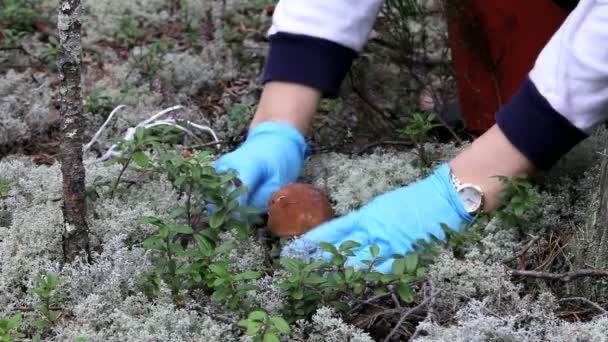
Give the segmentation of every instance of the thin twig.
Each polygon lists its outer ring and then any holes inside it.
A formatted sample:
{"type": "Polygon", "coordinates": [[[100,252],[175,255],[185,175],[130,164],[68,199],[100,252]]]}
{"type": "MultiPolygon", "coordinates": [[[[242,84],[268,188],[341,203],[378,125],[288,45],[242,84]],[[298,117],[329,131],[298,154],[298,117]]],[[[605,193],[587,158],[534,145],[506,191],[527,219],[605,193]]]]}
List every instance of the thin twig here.
{"type": "Polygon", "coordinates": [[[608,314],[608,311],[602,307],[598,304],[586,298],[582,297],[571,297],[567,298],[563,298],[558,300],[559,302],[566,301],[576,301],[576,300],[584,302],[592,306],[598,310],[602,312],[602,314],[608,314]]]}
{"type": "Polygon", "coordinates": [[[370,298],[366,300],[361,302],[351,309],[349,313],[351,313],[355,311],[364,305],[366,305],[378,300],[385,298],[391,295],[391,293],[383,293],[370,298]]]}
{"type": "Polygon", "coordinates": [[[527,243],[525,247],[520,250],[515,256],[509,257],[502,260],[502,263],[505,264],[509,263],[523,256],[540,238],[538,235],[537,237],[535,237],[527,243]]]}
{"type": "Polygon", "coordinates": [[[229,141],[221,140],[220,141],[216,141],[200,144],[188,146],[184,147],[187,149],[197,149],[209,147],[214,145],[218,145],[225,144],[229,143],[229,141]]]}
{"type": "Polygon", "coordinates": [[[434,293],[429,296],[422,301],[421,303],[416,306],[411,308],[403,313],[400,319],[392,330],[389,334],[384,340],[384,342],[389,342],[392,337],[398,330],[400,327],[410,315],[414,312],[427,305],[431,299],[433,297],[438,293],[434,293]]]}
{"type": "Polygon", "coordinates": [[[533,278],[548,280],[552,280],[564,282],[569,282],[578,278],[587,277],[608,277],[608,270],[590,270],[581,270],[562,273],[553,273],[533,271],[519,270],[512,270],[511,273],[514,276],[533,278]]]}

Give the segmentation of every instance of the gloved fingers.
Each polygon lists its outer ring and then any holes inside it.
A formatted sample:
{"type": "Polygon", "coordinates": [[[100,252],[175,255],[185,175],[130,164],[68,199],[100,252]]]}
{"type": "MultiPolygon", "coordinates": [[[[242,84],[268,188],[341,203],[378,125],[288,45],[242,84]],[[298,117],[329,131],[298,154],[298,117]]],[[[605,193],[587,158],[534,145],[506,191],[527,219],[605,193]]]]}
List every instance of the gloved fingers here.
{"type": "MultiPolygon", "coordinates": [[[[240,182],[239,186],[247,186],[247,192],[239,197],[239,205],[244,206],[252,205],[250,201],[251,194],[253,194],[261,181],[263,176],[263,165],[250,165],[253,163],[244,163],[238,164],[232,161],[232,155],[227,155],[216,162],[215,168],[217,172],[234,172],[240,182]]],[[[229,188],[229,193],[235,190],[236,186],[234,185],[229,188]]],[[[261,210],[262,208],[255,206],[261,210]]]]}
{"type": "Polygon", "coordinates": [[[360,228],[360,215],[356,210],[343,216],[324,223],[303,234],[300,238],[319,243],[320,242],[325,242],[338,246],[345,241],[352,240],[364,244],[367,242],[367,231],[359,233],[360,228]]]}

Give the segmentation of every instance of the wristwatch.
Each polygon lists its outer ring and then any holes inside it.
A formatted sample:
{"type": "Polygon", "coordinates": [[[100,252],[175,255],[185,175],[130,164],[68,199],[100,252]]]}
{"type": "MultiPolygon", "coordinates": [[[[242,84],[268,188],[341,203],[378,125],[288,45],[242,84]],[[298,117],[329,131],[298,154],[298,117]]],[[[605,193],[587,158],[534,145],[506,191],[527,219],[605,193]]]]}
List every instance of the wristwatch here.
{"type": "Polygon", "coordinates": [[[453,172],[450,172],[451,178],[458,193],[463,202],[464,208],[469,214],[476,215],[483,213],[484,197],[484,193],[480,187],[476,185],[468,183],[463,183],[455,176],[453,172]]]}

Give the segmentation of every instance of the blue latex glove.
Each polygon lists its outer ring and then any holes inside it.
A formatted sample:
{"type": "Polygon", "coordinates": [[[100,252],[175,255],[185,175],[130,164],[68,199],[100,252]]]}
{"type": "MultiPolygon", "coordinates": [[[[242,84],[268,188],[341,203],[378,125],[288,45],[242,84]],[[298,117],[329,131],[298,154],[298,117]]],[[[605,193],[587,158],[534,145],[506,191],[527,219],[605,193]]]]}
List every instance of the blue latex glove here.
{"type": "Polygon", "coordinates": [[[239,204],[258,208],[263,212],[267,212],[267,205],[272,193],[281,187],[296,180],[299,176],[303,162],[308,154],[308,149],[303,136],[296,128],[286,123],[272,122],[262,122],[249,131],[246,141],[234,151],[226,154],[216,161],[215,168],[217,172],[233,170],[243,184],[248,187],[248,193],[239,198],[239,204]]]}
{"type": "Polygon", "coordinates": [[[432,174],[419,181],[376,197],[363,207],[339,218],[327,222],[306,233],[288,245],[283,251],[282,255],[313,256],[324,255],[327,259],[328,253],[319,253],[318,242],[326,242],[338,246],[349,239],[362,245],[352,251],[357,255],[348,259],[347,265],[357,267],[367,267],[360,261],[372,259],[369,247],[373,244],[378,244],[380,257],[386,260],[377,265],[376,270],[385,273],[392,273],[393,254],[404,254],[412,250],[413,243],[421,238],[429,241],[429,233],[441,239],[446,237],[439,223],[445,223],[451,228],[458,229],[463,221],[472,222],[473,218],[465,209],[451,180],[449,165],[445,163],[436,168],[432,174]]]}

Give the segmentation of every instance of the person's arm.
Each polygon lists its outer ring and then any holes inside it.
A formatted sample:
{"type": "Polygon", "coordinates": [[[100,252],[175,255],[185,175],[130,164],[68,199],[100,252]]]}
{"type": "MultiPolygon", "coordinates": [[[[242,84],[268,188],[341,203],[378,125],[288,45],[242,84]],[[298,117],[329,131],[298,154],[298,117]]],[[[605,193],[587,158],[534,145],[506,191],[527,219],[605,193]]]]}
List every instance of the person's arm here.
{"type": "Polygon", "coordinates": [[[336,97],[341,84],[357,55],[365,45],[382,3],[382,0],[335,0],[331,1],[321,0],[280,0],[275,9],[269,33],[270,47],[263,76],[264,88],[251,128],[262,122],[273,121],[290,123],[303,133],[307,132],[321,97],[336,97]]]}
{"type": "Polygon", "coordinates": [[[531,174],[551,168],[560,158],[589,134],[594,127],[608,119],[608,1],[582,0],[543,49],[528,77],[515,95],[496,115],[497,124],[484,134],[467,149],[450,162],[453,171],[462,181],[479,184],[486,193],[486,211],[497,207],[496,194],[504,185],[492,176],[501,175],[510,177],[520,174],[531,174]]]}

